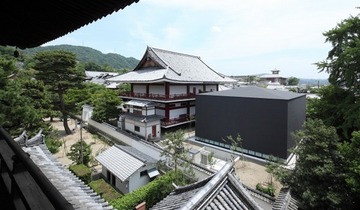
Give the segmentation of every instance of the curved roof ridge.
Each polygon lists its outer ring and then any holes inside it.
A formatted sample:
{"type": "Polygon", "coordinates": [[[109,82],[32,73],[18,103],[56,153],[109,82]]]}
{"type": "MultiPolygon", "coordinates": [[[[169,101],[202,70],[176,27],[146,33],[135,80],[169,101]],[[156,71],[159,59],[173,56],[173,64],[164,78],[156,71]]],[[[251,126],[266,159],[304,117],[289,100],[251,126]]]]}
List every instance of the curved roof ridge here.
{"type": "Polygon", "coordinates": [[[153,49],[165,52],[174,54],[187,56],[190,57],[194,57],[200,59],[200,56],[197,56],[184,53],[181,53],[173,51],[166,50],[157,48],[151,48],[153,49]]]}
{"type": "MultiPolygon", "coordinates": [[[[164,60],[156,53],[154,49],[159,50],[160,50],[162,49],[153,48],[148,46],[148,50],[149,48],[154,54],[155,55],[167,66],[167,69],[170,69],[174,72],[180,76],[182,74],[180,73],[175,70],[164,60]]],[[[161,50],[167,52],[171,52],[171,51],[161,50]]]]}

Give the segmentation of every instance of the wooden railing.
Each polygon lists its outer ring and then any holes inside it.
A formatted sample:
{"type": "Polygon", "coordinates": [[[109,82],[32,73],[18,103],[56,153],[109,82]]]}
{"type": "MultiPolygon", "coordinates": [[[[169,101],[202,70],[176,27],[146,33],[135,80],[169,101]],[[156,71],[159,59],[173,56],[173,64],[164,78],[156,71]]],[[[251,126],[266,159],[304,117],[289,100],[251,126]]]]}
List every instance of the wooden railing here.
{"type": "Polygon", "coordinates": [[[176,124],[189,121],[195,120],[195,116],[189,116],[191,117],[185,116],[187,117],[180,117],[167,120],[164,120],[160,123],[164,126],[167,126],[176,124]]]}
{"type": "Polygon", "coordinates": [[[17,209],[48,209],[46,210],[55,209],[74,209],[73,207],[62,195],[49,180],[30,158],[28,154],[24,152],[20,146],[16,143],[4,129],[0,125],[0,178],[4,185],[9,196],[10,200],[9,202],[17,209]]]}
{"type": "Polygon", "coordinates": [[[125,93],[121,93],[120,96],[129,97],[146,99],[161,100],[171,100],[188,99],[195,98],[195,94],[191,93],[187,94],[172,94],[168,95],[162,94],[156,94],[148,93],[150,94],[144,93],[140,93],[129,92],[125,93]]]}

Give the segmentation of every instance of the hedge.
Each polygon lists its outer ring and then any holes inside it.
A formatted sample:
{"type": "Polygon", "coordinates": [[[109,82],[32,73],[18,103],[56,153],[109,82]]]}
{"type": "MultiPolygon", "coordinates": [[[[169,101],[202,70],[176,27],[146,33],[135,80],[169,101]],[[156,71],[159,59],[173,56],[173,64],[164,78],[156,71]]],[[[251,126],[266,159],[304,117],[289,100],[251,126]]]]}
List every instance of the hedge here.
{"type": "Polygon", "coordinates": [[[154,180],[146,185],[130,193],[129,193],[118,199],[116,199],[110,202],[113,207],[119,210],[130,210],[135,208],[139,204],[145,201],[147,209],[151,207],[164,198],[174,189],[172,183],[176,181],[181,174],[181,172],[176,173],[172,171],[158,177],[154,180]]]}

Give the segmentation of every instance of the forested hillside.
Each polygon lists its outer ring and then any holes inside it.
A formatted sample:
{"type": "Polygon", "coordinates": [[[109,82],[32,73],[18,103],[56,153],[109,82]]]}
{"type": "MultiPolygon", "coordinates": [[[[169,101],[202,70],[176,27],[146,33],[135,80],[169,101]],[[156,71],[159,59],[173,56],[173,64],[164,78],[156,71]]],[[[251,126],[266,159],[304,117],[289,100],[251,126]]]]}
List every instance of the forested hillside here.
{"type": "Polygon", "coordinates": [[[121,55],[113,53],[104,54],[99,51],[89,47],[80,46],[64,45],[54,45],[56,46],[51,46],[39,47],[28,49],[23,50],[24,55],[32,55],[40,51],[44,51],[63,50],[72,52],[76,54],[78,61],[85,63],[95,63],[101,66],[105,66],[107,65],[113,68],[120,69],[133,69],[138,63],[140,61],[132,57],[125,57],[121,55]]]}

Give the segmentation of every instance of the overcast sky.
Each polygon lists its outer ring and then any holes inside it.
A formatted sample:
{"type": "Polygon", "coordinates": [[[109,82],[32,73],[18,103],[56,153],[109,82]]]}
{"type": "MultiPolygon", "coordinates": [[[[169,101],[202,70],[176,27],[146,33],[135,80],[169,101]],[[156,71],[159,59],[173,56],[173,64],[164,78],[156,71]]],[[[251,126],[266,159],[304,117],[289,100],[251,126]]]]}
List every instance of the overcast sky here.
{"type": "Polygon", "coordinates": [[[360,10],[355,8],[360,6],[359,0],[218,0],[140,0],[140,1],[84,27],[46,44],[51,45],[66,44],[91,47],[105,53],[116,53],[127,57],[142,58],[147,46],[199,56],[206,63],[218,72],[228,75],[249,75],[267,73],[274,69],[278,69],[283,76],[294,76],[300,78],[327,79],[328,75],[324,73],[319,73],[314,63],[325,59],[331,47],[330,43],[325,43],[324,32],[333,28],[344,19],[357,15],[360,10]]]}

